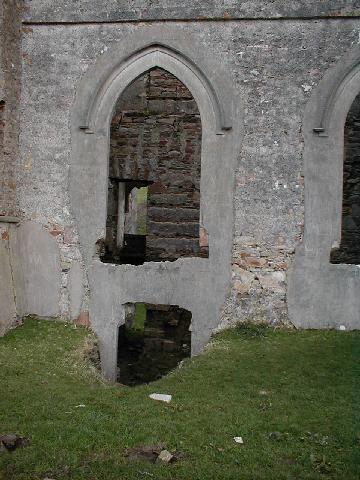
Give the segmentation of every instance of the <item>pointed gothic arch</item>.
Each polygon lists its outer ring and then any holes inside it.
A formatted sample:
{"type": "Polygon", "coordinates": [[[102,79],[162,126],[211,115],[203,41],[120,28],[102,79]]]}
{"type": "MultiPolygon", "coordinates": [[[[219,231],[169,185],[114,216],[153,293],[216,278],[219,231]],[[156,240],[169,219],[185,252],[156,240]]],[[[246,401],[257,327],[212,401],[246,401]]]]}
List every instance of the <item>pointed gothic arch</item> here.
{"type": "Polygon", "coordinates": [[[234,175],[240,143],[242,105],[232,85],[222,58],[200,50],[198,38],[185,38],[172,27],[162,29],[159,37],[159,28],[147,27],[115,45],[98,59],[85,75],[78,87],[72,118],[72,162],[70,172],[70,188],[72,208],[76,219],[90,291],[90,315],[93,327],[99,337],[103,372],[110,380],[116,377],[117,329],[124,321],[124,305],[128,303],[175,304],[192,312],[192,355],[200,352],[216,325],[230,285],[233,224],[233,205],[234,175]],[[200,207],[202,223],[209,236],[209,258],[181,258],[173,262],[150,263],[139,266],[104,264],[98,259],[97,244],[105,235],[110,123],[116,101],[128,85],[145,72],[154,67],[162,68],[178,78],[191,92],[200,111],[202,124],[200,207]]]}
{"type": "Polygon", "coordinates": [[[290,272],[288,286],[288,303],[290,317],[297,326],[309,328],[327,328],[342,325],[350,329],[360,327],[360,280],[358,265],[330,264],[330,251],[339,245],[341,237],[343,173],[344,153],[344,125],[351,105],[360,91],[360,47],[357,46],[328,71],[312,95],[306,107],[303,124],[305,146],[304,150],[305,216],[304,235],[302,243],[297,247],[294,264],[290,272]]]}
{"type": "Polygon", "coordinates": [[[227,79],[220,79],[225,85],[220,89],[211,83],[211,75],[206,73],[191,60],[188,55],[181,53],[176,47],[159,43],[149,43],[134,51],[124,51],[120,58],[115,53],[115,48],[98,60],[97,67],[90,70],[83,81],[84,86],[83,91],[77,102],[76,114],[80,129],[92,131],[103,118],[97,118],[103,101],[108,98],[113,97],[112,93],[114,89],[120,96],[119,87],[123,90],[139,76],[151,68],[158,67],[170,72],[186,85],[191,92],[193,88],[195,96],[199,89],[198,81],[207,93],[215,116],[216,128],[219,132],[231,129],[232,123],[232,114],[229,99],[226,94],[227,79]]]}

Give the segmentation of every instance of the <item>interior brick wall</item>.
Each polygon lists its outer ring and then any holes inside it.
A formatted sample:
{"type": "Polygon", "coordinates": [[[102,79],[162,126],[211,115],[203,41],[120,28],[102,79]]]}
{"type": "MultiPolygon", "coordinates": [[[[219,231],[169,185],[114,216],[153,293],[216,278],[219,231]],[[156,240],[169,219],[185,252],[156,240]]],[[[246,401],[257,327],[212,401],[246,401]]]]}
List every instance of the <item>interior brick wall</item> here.
{"type": "Polygon", "coordinates": [[[201,141],[201,119],[196,103],[188,89],[176,77],[161,69],[157,68],[148,72],[129,86],[118,101],[111,125],[111,132],[108,233],[113,239],[116,226],[116,193],[118,180],[138,180],[154,182],[149,186],[146,249],[146,260],[173,260],[180,257],[206,255],[205,249],[200,249],[199,240],[201,141]]]}
{"type": "Polygon", "coordinates": [[[332,263],[337,263],[360,264],[360,94],[355,99],[347,116],[344,133],[344,158],[343,191],[342,224],[341,243],[340,248],[332,252],[331,259],[332,263]]]}

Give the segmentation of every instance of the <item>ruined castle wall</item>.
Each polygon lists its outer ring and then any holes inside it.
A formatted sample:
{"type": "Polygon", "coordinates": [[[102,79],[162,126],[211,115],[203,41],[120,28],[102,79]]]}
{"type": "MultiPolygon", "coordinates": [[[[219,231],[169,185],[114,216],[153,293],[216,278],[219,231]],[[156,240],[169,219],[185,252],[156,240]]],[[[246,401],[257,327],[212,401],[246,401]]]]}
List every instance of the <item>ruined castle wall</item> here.
{"type": "Polygon", "coordinates": [[[273,0],[269,1],[261,0],[246,1],[242,0],[205,0],[198,2],[175,0],[110,0],[102,1],[101,5],[93,0],[82,0],[79,4],[69,0],[56,1],[52,0],[32,0],[27,2],[27,11],[24,18],[28,21],[43,22],[99,22],[103,21],[110,22],[118,21],[125,22],[136,21],[177,20],[186,20],[199,21],[207,19],[214,20],[274,19],[285,18],[322,18],[347,16],[351,17],[360,14],[360,9],[357,0],[294,0],[290,2],[282,0],[273,0]]]}
{"type": "Polygon", "coordinates": [[[21,83],[21,34],[22,22],[21,24],[23,2],[20,0],[2,2],[0,13],[0,124],[0,146],[1,150],[0,161],[0,215],[5,216],[14,216],[18,214],[18,208],[16,192],[16,186],[15,171],[18,158],[19,116],[19,106],[21,83]]]}
{"type": "MultiPolygon", "coordinates": [[[[102,2],[101,8],[92,1],[78,3],[37,0],[27,2],[26,21],[22,54],[23,59],[21,133],[21,160],[17,178],[19,203],[25,217],[44,226],[58,243],[61,259],[61,287],[60,314],[65,318],[70,317],[70,273],[73,263],[81,264],[82,259],[69,198],[68,181],[70,158],[70,115],[77,86],[87,69],[109,48],[134,33],[148,29],[146,21],[158,22],[158,29],[170,27],[198,39],[194,48],[206,55],[207,50],[218,53],[231,72],[237,96],[244,103],[241,151],[237,152],[238,166],[234,174],[234,196],[235,200],[232,267],[233,281],[223,313],[222,327],[237,320],[262,319],[274,323],[287,322],[286,286],[288,269],[292,263],[294,250],[302,238],[304,218],[303,189],[303,116],[306,103],[327,70],[360,41],[360,23],[357,2],[333,1],[259,2],[203,2],[197,7],[192,3],[128,2],[120,8],[115,1],[102,2]]],[[[219,176],[222,171],[219,157],[219,176]]],[[[82,308],[86,309],[86,296],[82,308]]]]}
{"type": "Polygon", "coordinates": [[[0,2],[0,336],[17,323],[17,311],[15,301],[16,295],[11,261],[10,244],[16,234],[15,217],[19,215],[17,196],[17,188],[16,173],[19,151],[19,119],[21,80],[21,24],[23,2],[19,0],[0,2]]]}

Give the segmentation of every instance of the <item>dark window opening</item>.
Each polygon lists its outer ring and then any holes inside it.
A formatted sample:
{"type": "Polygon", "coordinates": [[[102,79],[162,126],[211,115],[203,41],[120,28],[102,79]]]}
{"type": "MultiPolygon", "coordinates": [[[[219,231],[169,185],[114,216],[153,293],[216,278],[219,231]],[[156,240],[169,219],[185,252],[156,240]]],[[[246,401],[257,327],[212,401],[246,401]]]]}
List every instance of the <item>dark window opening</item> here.
{"type": "Polygon", "coordinates": [[[107,220],[106,237],[100,254],[102,261],[121,264],[126,263],[138,265],[148,261],[172,261],[181,257],[208,256],[208,240],[206,231],[200,224],[200,184],[201,162],[201,120],[197,105],[189,90],[174,76],[158,67],[144,74],[125,89],[117,103],[111,124],[107,220]]]}
{"type": "Polygon", "coordinates": [[[123,384],[131,386],[142,384],[157,380],[175,368],[184,359],[191,356],[191,334],[190,330],[191,320],[191,313],[177,306],[144,304],[126,304],[126,313],[125,324],[119,327],[118,352],[118,364],[119,374],[118,381],[123,384]]]}
{"type": "Polygon", "coordinates": [[[147,181],[138,181],[109,178],[109,200],[107,220],[107,230],[106,241],[103,246],[104,250],[102,257],[102,261],[106,263],[124,263],[138,265],[145,262],[146,254],[147,205],[148,195],[148,187],[152,183],[147,181]]]}
{"type": "Polygon", "coordinates": [[[351,107],[347,116],[344,132],[344,156],[343,179],[342,227],[340,247],[332,250],[330,258],[331,263],[340,264],[360,264],[360,93],[355,99],[351,107]]]}

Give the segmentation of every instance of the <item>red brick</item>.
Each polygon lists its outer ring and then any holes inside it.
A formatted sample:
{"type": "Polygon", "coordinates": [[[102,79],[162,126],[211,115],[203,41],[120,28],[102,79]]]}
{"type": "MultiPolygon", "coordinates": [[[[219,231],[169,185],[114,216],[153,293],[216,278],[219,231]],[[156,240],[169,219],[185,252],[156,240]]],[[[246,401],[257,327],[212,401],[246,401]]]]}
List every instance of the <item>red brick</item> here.
{"type": "Polygon", "coordinates": [[[88,311],[82,311],[76,321],[74,322],[76,326],[81,326],[89,328],[91,325],[88,311]]]}

